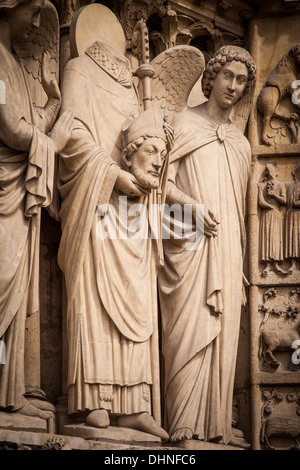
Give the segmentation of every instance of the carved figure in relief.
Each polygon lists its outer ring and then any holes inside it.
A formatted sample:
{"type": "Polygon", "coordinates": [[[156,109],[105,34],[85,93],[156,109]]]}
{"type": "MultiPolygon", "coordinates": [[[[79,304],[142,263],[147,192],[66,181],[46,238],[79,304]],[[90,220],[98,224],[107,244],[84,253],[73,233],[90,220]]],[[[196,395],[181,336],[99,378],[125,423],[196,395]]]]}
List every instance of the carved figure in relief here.
{"type": "Polygon", "coordinates": [[[285,257],[291,261],[291,265],[287,272],[292,273],[297,269],[297,261],[300,256],[300,163],[298,162],[294,167],[292,171],[293,181],[287,185],[287,207],[285,225],[286,240],[285,251],[285,257]]]}
{"type": "Polygon", "coordinates": [[[59,111],[61,98],[56,79],[51,73],[51,47],[54,43],[55,34],[60,30],[53,30],[53,40],[48,43],[44,20],[48,19],[47,26],[55,24],[56,12],[53,6],[44,0],[0,0],[0,81],[5,84],[5,101],[0,107],[0,244],[0,337],[6,347],[5,364],[0,365],[0,408],[9,411],[17,411],[25,415],[38,416],[45,419],[51,417],[52,413],[38,409],[25,399],[24,366],[25,321],[27,316],[39,311],[38,275],[39,271],[39,232],[41,207],[47,207],[52,202],[55,155],[63,149],[71,133],[73,120],[72,113],[67,112],[54,124],[59,111]],[[36,52],[32,54],[32,45],[36,52]],[[43,102],[38,98],[45,97],[43,102]]]}
{"type": "Polygon", "coordinates": [[[245,300],[242,265],[245,248],[245,235],[244,220],[246,191],[251,159],[250,143],[231,121],[228,114],[243,95],[252,90],[254,86],[256,69],[250,54],[244,49],[233,46],[223,46],[208,63],[203,73],[202,88],[208,100],[202,105],[182,111],[173,120],[175,143],[170,155],[170,167],[166,200],[168,204],[190,205],[196,222],[196,211],[199,204],[204,204],[204,244],[195,250],[186,250],[187,240],[181,239],[164,240],[165,263],[158,276],[162,321],[163,352],[165,361],[165,408],[167,429],[173,442],[194,438],[207,441],[213,440],[225,443],[235,442],[232,427],[232,399],[240,320],[241,305],[245,300]]]}
{"type": "Polygon", "coordinates": [[[261,333],[260,338],[260,345],[259,356],[263,355],[264,362],[274,368],[278,368],[280,364],[279,360],[272,354],[276,351],[292,351],[294,342],[300,340],[300,302],[299,289],[296,289],[284,295],[279,294],[275,289],[272,288],[267,290],[264,296],[264,303],[261,309],[265,314],[260,326],[261,333]]]}
{"type": "Polygon", "coordinates": [[[300,315],[296,315],[296,318],[292,324],[292,328],[279,330],[274,329],[270,329],[265,326],[261,334],[261,338],[263,342],[264,352],[264,356],[265,362],[276,368],[281,364],[276,358],[273,353],[275,351],[291,351],[293,342],[300,339],[299,333],[300,323],[300,315]]]}
{"type": "Polygon", "coordinates": [[[262,425],[261,430],[261,441],[264,445],[264,449],[277,450],[300,450],[300,422],[299,418],[300,414],[300,396],[297,392],[297,389],[293,390],[290,389],[287,393],[282,391],[282,387],[276,387],[271,390],[267,390],[263,391],[262,396],[264,403],[261,410],[262,425]],[[278,438],[282,439],[279,444],[278,438]]]}
{"type": "Polygon", "coordinates": [[[268,136],[268,131],[272,117],[278,118],[290,123],[292,133],[295,134],[293,138],[297,138],[298,126],[295,126],[299,119],[299,104],[294,102],[294,110],[290,112],[279,111],[280,102],[287,96],[292,96],[296,89],[294,83],[300,76],[300,45],[298,44],[292,48],[282,57],[268,78],[258,98],[258,108],[263,116],[262,130],[261,137],[263,144],[267,145],[271,145],[271,142],[268,136]]]}
{"type": "Polygon", "coordinates": [[[261,434],[261,438],[262,442],[266,445],[268,449],[275,450],[300,450],[300,422],[299,417],[285,417],[276,416],[267,418],[263,424],[261,434]],[[294,444],[290,446],[282,446],[272,444],[272,438],[277,437],[294,440],[294,444]]]}
{"type": "Polygon", "coordinates": [[[260,226],[260,238],[261,260],[265,265],[261,275],[266,276],[272,267],[277,272],[285,275],[287,272],[280,267],[279,263],[284,260],[284,214],[282,210],[286,203],[286,189],[285,184],[277,179],[278,173],[275,165],[271,164],[267,164],[261,180],[258,185],[258,204],[261,209],[260,226]]]}

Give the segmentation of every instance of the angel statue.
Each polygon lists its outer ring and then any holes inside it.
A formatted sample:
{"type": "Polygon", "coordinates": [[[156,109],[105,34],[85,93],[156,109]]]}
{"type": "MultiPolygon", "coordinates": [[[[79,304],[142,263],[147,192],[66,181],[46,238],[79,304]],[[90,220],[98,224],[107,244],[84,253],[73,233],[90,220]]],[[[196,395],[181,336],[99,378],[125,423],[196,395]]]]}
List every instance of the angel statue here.
{"type": "Polygon", "coordinates": [[[2,410],[12,411],[45,419],[52,417],[52,412],[41,410],[31,404],[25,397],[24,362],[25,324],[26,317],[39,311],[38,281],[39,263],[39,241],[41,208],[49,205],[52,199],[55,157],[64,147],[71,133],[73,117],[71,113],[65,113],[55,123],[60,107],[61,98],[55,77],[51,72],[51,51],[47,47],[47,37],[54,13],[54,7],[43,0],[0,0],[0,54],[1,60],[0,77],[3,93],[0,106],[0,232],[0,338],[5,347],[5,364],[0,365],[0,406],[2,410]],[[30,47],[34,47],[34,52],[29,53],[30,47]]]}
{"type": "MultiPolygon", "coordinates": [[[[157,271],[162,263],[161,223],[165,196],[168,161],[168,153],[172,144],[172,130],[165,120],[160,106],[151,101],[147,94],[147,104],[140,106],[146,96],[138,96],[130,63],[125,54],[126,43],[124,33],[112,12],[102,5],[94,4],[83,8],[74,19],[71,37],[76,43],[70,44],[72,51],[84,50],[68,62],[64,71],[62,87],[63,108],[71,109],[75,116],[75,124],[70,140],[60,156],[60,181],[62,233],[58,256],[59,264],[65,276],[67,299],[68,375],[68,411],[70,418],[85,415],[85,424],[92,434],[94,428],[107,428],[111,425],[132,428],[155,436],[162,441],[168,440],[168,434],[161,426],[160,385],[157,304],[157,271]],[[91,10],[96,25],[94,41],[82,46],[80,29],[86,30],[85,17],[91,17],[91,10]],[[114,35],[101,34],[100,22],[115,25],[114,35]]],[[[188,78],[185,85],[189,90],[201,73],[197,65],[200,53],[197,49],[191,48],[194,54],[190,59],[192,79],[188,78]]],[[[143,92],[149,89],[149,77],[155,73],[156,67],[151,68],[149,64],[141,64],[141,71],[148,71],[141,79],[143,92]]],[[[179,65],[181,57],[175,55],[174,65],[179,65]]]]}
{"type": "MultiPolygon", "coordinates": [[[[169,433],[171,442],[193,439],[231,444],[237,440],[247,446],[238,430],[232,431],[232,408],[234,380],[240,324],[241,304],[245,302],[244,285],[248,282],[243,274],[243,258],[245,251],[245,231],[244,222],[246,189],[250,169],[251,155],[250,144],[243,134],[233,123],[230,116],[234,106],[253,90],[256,70],[251,55],[243,48],[227,45],[218,50],[205,67],[202,80],[202,89],[207,101],[193,108],[186,109],[175,115],[172,124],[174,131],[174,145],[169,155],[170,161],[166,200],[167,206],[178,205],[190,207],[196,227],[202,214],[204,236],[201,243],[193,249],[186,249],[188,241],[184,236],[180,238],[171,236],[163,240],[165,262],[158,274],[159,293],[162,319],[162,345],[165,364],[165,405],[166,429],[169,433]]],[[[181,231],[184,235],[185,222],[183,218],[181,231]]],[[[166,225],[171,226],[166,216],[166,225]]]]}

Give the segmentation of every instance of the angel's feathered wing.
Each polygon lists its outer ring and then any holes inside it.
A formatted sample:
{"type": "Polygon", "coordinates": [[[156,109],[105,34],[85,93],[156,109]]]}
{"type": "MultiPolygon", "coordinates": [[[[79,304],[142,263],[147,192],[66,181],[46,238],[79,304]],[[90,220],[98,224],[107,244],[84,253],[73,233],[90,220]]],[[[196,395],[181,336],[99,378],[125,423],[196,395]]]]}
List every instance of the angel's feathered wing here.
{"type": "Polygon", "coordinates": [[[41,76],[42,60],[44,52],[49,52],[51,59],[51,72],[58,82],[59,80],[59,21],[57,12],[53,4],[46,0],[45,5],[41,13],[40,27],[31,33],[26,43],[16,45],[16,51],[24,68],[33,103],[39,107],[43,107],[47,101],[47,97],[43,89],[41,82],[41,76]]]}
{"type": "Polygon", "coordinates": [[[175,115],[186,107],[189,95],[195,84],[202,74],[205,64],[205,60],[201,51],[193,46],[184,45],[180,45],[165,50],[152,60],[151,64],[154,70],[154,75],[151,81],[151,90],[152,104],[160,108],[162,115],[169,124],[175,115]]]}
{"type": "Polygon", "coordinates": [[[232,121],[240,131],[244,134],[249,117],[253,99],[253,90],[239,100],[234,106],[231,113],[230,117],[232,121]]]}

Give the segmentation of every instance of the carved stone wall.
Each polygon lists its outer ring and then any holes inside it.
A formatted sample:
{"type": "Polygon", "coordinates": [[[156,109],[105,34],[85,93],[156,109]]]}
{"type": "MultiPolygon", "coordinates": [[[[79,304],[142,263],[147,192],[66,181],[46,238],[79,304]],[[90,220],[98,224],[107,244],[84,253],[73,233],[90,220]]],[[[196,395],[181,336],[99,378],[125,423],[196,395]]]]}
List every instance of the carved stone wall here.
{"type": "MultiPolygon", "coordinates": [[[[254,98],[254,103],[247,130],[253,153],[252,172],[249,188],[247,223],[248,237],[248,255],[246,261],[246,269],[250,285],[247,291],[249,303],[242,312],[239,350],[236,375],[236,422],[245,432],[254,449],[299,448],[300,373],[297,350],[292,344],[299,339],[300,303],[299,282],[300,278],[299,255],[292,256],[288,249],[288,230],[292,227],[291,214],[294,210],[289,204],[300,195],[293,175],[296,164],[300,161],[300,143],[296,117],[284,118],[271,115],[267,132],[270,146],[262,142],[263,113],[258,105],[258,98],[268,78],[281,60],[295,45],[300,44],[300,6],[298,1],[289,0],[269,2],[264,0],[248,1],[237,0],[165,1],[114,0],[102,2],[114,11],[123,26],[130,52],[132,31],[137,21],[142,18],[146,20],[150,35],[150,53],[152,58],[165,49],[178,44],[191,44],[202,50],[207,61],[222,44],[242,45],[250,51],[257,65],[258,77],[254,98]],[[263,186],[265,197],[277,186],[279,195],[286,194],[281,203],[276,202],[276,208],[268,210],[261,205],[259,198],[259,185],[263,186]],[[263,243],[271,240],[273,235],[280,259],[272,259],[269,271],[262,255],[263,243]],[[275,168],[276,176],[272,181],[265,174],[266,168],[271,165],[275,168]],[[271,210],[279,212],[276,220],[266,216],[271,210]],[[293,270],[293,257],[296,264],[293,270]],[[277,269],[273,261],[278,262],[277,269]],[[277,240],[280,232],[281,241],[277,240]]],[[[41,387],[50,402],[57,405],[57,418],[58,432],[64,422],[66,383],[65,338],[63,334],[63,280],[56,259],[60,235],[60,225],[45,212],[42,219],[40,287],[41,299],[41,387]]],[[[68,37],[70,20],[79,8],[93,1],[81,0],[52,0],[59,13],[61,27],[60,64],[61,73],[70,56],[68,37]]],[[[285,88],[290,89],[278,103],[280,113],[298,113],[292,100],[294,81],[300,78],[293,65],[289,85],[282,79],[285,88]]],[[[198,104],[204,99],[198,82],[192,92],[190,105],[198,104]]]]}
{"type": "Polygon", "coordinates": [[[248,127],[248,135],[253,151],[252,175],[249,190],[249,276],[251,284],[249,294],[251,349],[251,381],[252,445],[254,449],[266,449],[299,448],[299,404],[300,380],[299,357],[299,285],[300,277],[298,253],[299,239],[299,227],[295,227],[299,211],[297,204],[298,185],[295,170],[300,160],[300,148],[297,142],[298,121],[297,94],[298,82],[299,77],[297,55],[289,53],[300,41],[297,25],[300,13],[298,2],[271,2],[260,2],[260,12],[249,22],[249,40],[250,50],[257,65],[258,77],[252,114],[248,127]]]}

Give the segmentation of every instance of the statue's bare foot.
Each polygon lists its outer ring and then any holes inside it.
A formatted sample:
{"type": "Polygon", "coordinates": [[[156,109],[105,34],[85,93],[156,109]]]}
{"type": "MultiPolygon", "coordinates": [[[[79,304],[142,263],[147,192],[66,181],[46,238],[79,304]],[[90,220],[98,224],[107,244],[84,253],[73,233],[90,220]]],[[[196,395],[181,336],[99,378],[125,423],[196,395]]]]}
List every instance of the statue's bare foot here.
{"type": "Polygon", "coordinates": [[[109,426],[110,422],[109,414],[108,414],[107,410],[101,409],[97,410],[95,410],[90,413],[87,417],[86,419],[86,423],[87,425],[99,428],[106,428],[109,426]]]}
{"type": "Polygon", "coordinates": [[[230,442],[229,441],[229,445],[233,446],[237,446],[245,449],[249,449],[250,448],[250,444],[246,441],[243,431],[240,430],[235,428],[232,428],[232,438],[230,442]]]}
{"type": "Polygon", "coordinates": [[[265,267],[261,273],[261,276],[266,277],[268,274],[270,270],[270,267],[266,267],[266,269],[265,267]]]}
{"type": "Polygon", "coordinates": [[[24,404],[21,408],[17,410],[19,413],[27,416],[38,417],[45,420],[49,419],[53,417],[53,412],[49,411],[42,410],[34,406],[25,400],[24,404]]]}
{"type": "Polygon", "coordinates": [[[176,430],[171,434],[170,438],[170,442],[180,442],[180,441],[192,439],[193,435],[193,433],[191,429],[189,428],[181,428],[176,430]]]}
{"type": "Polygon", "coordinates": [[[296,262],[297,261],[293,260],[291,265],[288,270],[288,274],[292,274],[296,269],[296,262]]]}
{"type": "Polygon", "coordinates": [[[280,267],[278,263],[275,263],[274,266],[276,271],[284,275],[287,275],[288,272],[284,270],[280,267]]]}
{"type": "Polygon", "coordinates": [[[165,442],[168,441],[169,437],[168,433],[162,428],[157,424],[153,417],[146,412],[138,413],[128,415],[122,415],[117,418],[116,425],[120,427],[128,427],[154,435],[160,437],[164,443],[165,442]]]}

